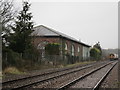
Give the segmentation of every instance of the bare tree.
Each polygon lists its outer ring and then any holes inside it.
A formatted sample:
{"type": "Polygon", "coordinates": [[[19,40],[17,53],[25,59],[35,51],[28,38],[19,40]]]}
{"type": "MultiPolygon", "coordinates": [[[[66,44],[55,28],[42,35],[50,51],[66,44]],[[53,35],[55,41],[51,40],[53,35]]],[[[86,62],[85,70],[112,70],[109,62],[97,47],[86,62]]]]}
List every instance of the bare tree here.
{"type": "Polygon", "coordinates": [[[5,43],[3,44],[7,43],[7,39],[11,31],[10,27],[12,23],[12,19],[13,20],[16,13],[16,12],[13,7],[13,0],[0,0],[0,26],[1,28],[0,29],[2,29],[1,32],[2,40],[2,44],[5,43]]]}

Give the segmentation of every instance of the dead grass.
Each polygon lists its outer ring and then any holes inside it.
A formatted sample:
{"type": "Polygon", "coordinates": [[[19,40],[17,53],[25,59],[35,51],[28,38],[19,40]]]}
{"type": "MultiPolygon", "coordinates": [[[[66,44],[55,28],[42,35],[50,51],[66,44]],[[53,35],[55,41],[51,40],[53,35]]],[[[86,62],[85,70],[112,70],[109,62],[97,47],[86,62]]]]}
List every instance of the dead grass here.
{"type": "Polygon", "coordinates": [[[40,64],[42,65],[35,64],[31,66],[32,65],[28,65],[28,64],[23,67],[15,68],[17,67],[6,67],[8,68],[4,69],[3,74],[3,76],[0,76],[0,78],[4,77],[4,74],[18,74],[16,75],[23,74],[27,74],[27,72],[35,70],[43,70],[53,68],[59,68],[72,67],[79,65],[83,65],[88,64],[96,61],[85,61],[83,62],[79,62],[74,64],[62,65],[58,65],[54,66],[52,65],[48,65],[40,64]]]}
{"type": "Polygon", "coordinates": [[[1,81],[3,76],[1,72],[0,74],[0,80],[1,78],[1,81]]]}
{"type": "Polygon", "coordinates": [[[83,65],[95,62],[97,61],[85,61],[83,62],[79,62],[74,64],[62,65],[54,65],[56,66],[52,65],[43,65],[45,64],[41,65],[37,65],[33,66],[34,67],[29,70],[43,70],[53,68],[59,68],[72,67],[79,65],[83,65]]]}
{"type": "Polygon", "coordinates": [[[22,72],[15,67],[7,67],[3,72],[3,74],[24,74],[24,72],[22,72]]]}
{"type": "Polygon", "coordinates": [[[85,62],[80,62],[73,64],[67,65],[64,67],[71,67],[79,65],[83,65],[88,64],[95,62],[96,61],[83,61],[85,62]]]}

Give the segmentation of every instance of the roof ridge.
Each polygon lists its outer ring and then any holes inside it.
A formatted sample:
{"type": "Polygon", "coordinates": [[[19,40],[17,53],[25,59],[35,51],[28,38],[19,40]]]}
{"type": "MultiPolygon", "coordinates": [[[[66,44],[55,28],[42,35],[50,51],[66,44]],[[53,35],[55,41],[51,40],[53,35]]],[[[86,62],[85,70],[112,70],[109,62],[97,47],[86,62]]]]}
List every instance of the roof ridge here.
{"type": "Polygon", "coordinates": [[[64,36],[60,34],[63,34],[75,39],[76,41],[77,39],[76,40],[75,38],[63,33],[55,30],[46,26],[42,25],[38,25],[41,26],[43,26],[44,27],[57,34],[60,36],[61,36],[65,37],[64,36]]]}
{"type": "Polygon", "coordinates": [[[41,27],[41,26],[45,28],[58,35],[59,36],[61,36],[69,39],[74,41],[78,42],[87,46],[90,46],[76,39],[75,38],[61,32],[57,31],[53,29],[43,25],[40,25],[33,28],[41,27]]]}
{"type": "Polygon", "coordinates": [[[65,37],[64,35],[65,35],[77,41],[79,41],[73,37],[70,36],[61,32],[57,31],[53,29],[43,25],[38,25],[40,26],[37,26],[34,28],[42,26],[43,27],[48,29],[54,33],[58,34],[57,35],[65,37]],[[63,34],[63,35],[62,36],[62,34],[63,34]]]}
{"type": "Polygon", "coordinates": [[[43,25],[40,25],[44,27],[57,34],[60,35],[57,31],[51,28],[47,27],[43,25]]]}

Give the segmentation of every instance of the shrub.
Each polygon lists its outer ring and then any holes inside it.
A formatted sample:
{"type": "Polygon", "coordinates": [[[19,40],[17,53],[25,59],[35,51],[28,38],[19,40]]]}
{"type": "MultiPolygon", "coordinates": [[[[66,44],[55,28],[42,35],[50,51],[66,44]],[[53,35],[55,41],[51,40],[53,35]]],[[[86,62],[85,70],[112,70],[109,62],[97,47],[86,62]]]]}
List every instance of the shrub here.
{"type": "Polygon", "coordinates": [[[101,54],[100,50],[96,48],[92,48],[90,51],[90,56],[95,59],[100,59],[101,55],[101,54]]]}
{"type": "Polygon", "coordinates": [[[45,48],[45,53],[49,55],[59,55],[60,53],[60,49],[59,51],[60,44],[58,43],[50,43],[46,45],[45,48]]]}

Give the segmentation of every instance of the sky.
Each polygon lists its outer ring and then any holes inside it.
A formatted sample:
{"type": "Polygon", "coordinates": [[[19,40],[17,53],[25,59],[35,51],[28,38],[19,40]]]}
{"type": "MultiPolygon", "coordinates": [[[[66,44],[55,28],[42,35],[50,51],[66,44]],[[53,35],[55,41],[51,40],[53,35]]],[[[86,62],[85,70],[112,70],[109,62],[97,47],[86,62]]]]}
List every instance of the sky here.
{"type": "MultiPolygon", "coordinates": [[[[70,36],[84,43],[92,46],[93,45],[99,41],[102,48],[106,49],[111,48],[118,48],[118,1],[116,0],[83,0],[77,1],[79,0],[65,0],[57,0],[59,1],[52,0],[48,1],[48,0],[39,0],[29,0],[30,4],[31,2],[31,7],[30,12],[32,12],[33,18],[33,20],[35,24],[35,26],[42,25],[44,25],[57,31],[61,32],[70,36]]],[[[15,8],[19,10],[21,9],[21,5],[22,3],[20,0],[16,0],[15,3],[15,8]]]]}

